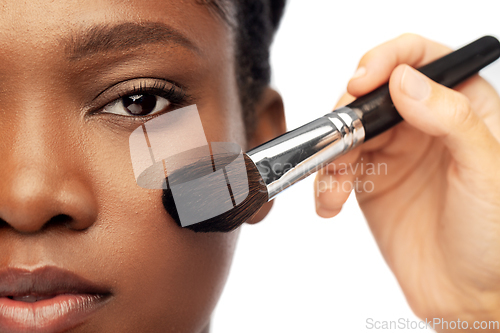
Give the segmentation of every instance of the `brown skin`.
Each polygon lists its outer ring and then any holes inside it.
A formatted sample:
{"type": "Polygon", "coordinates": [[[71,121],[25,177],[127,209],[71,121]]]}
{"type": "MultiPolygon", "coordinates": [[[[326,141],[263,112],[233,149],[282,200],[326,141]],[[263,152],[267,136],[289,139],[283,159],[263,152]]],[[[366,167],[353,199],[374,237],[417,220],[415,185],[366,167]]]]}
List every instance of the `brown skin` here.
{"type": "MultiPolygon", "coordinates": [[[[2,102],[0,122],[0,152],[2,159],[0,166],[0,268],[11,267],[33,268],[50,264],[71,271],[98,284],[108,286],[113,294],[109,303],[71,332],[207,332],[211,314],[225,283],[239,232],[202,234],[179,228],[163,209],[160,190],[144,190],[136,185],[130,160],[128,137],[133,130],[149,119],[139,120],[100,112],[101,107],[126,94],[132,83],[171,81],[183,86],[190,99],[188,104],[197,104],[208,140],[236,142],[246,148],[268,140],[284,131],[283,106],[279,94],[268,89],[257,105],[258,128],[247,144],[235,78],[233,34],[224,22],[195,0],[129,1],[50,1],[36,0],[29,3],[2,0],[0,27],[0,98],[2,102]],[[76,59],[69,59],[61,39],[80,34],[84,28],[103,23],[115,24],[125,22],[162,22],[181,32],[199,51],[173,43],[151,43],[133,48],[96,54],[76,59]],[[69,218],[51,220],[62,213],[69,218]],[[127,81],[118,91],[117,83],[127,81]]],[[[258,222],[270,210],[268,204],[252,222],[258,222]]]]}

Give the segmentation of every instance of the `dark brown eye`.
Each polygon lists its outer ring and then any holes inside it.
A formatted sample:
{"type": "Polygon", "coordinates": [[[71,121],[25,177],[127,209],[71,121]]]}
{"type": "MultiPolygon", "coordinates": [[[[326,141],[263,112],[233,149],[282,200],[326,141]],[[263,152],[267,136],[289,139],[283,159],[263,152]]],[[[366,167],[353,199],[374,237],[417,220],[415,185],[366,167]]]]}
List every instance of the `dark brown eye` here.
{"type": "Polygon", "coordinates": [[[130,95],[120,98],[105,106],[103,110],[104,113],[110,113],[127,116],[144,116],[154,114],[164,110],[170,103],[170,101],[162,97],[151,94],[138,94],[136,95],[130,95]]]}
{"type": "Polygon", "coordinates": [[[123,97],[123,102],[122,100],[123,105],[128,112],[133,115],[147,115],[153,111],[157,103],[156,96],[152,95],[134,95],[130,96],[123,97]]]}

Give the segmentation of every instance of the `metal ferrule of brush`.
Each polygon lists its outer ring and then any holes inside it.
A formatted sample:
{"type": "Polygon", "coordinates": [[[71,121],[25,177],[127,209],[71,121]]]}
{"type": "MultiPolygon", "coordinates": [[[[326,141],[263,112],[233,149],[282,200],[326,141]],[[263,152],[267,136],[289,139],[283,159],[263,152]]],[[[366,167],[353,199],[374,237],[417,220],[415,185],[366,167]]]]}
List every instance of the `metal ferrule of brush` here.
{"type": "Polygon", "coordinates": [[[267,188],[269,201],[273,199],[276,195],[297,182],[322,168],[335,159],[363,143],[365,136],[365,131],[361,120],[354,110],[348,107],[342,107],[326,115],[251,150],[247,154],[257,167],[267,188]]]}

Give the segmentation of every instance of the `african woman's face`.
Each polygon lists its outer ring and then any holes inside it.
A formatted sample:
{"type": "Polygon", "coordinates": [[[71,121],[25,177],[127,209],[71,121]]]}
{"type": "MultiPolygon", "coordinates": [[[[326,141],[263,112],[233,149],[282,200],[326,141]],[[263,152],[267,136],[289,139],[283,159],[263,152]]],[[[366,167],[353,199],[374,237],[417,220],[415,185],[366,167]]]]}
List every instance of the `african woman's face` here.
{"type": "MultiPolygon", "coordinates": [[[[128,139],[133,130],[149,119],[129,116],[122,100],[113,109],[104,107],[123,96],[148,93],[173,102],[163,111],[191,104],[197,105],[209,141],[230,141],[245,146],[244,131],[235,82],[233,38],[226,24],[203,5],[193,0],[130,1],[94,0],[34,0],[30,1],[6,0],[1,2],[0,35],[0,220],[0,278],[11,281],[2,272],[13,267],[30,271],[49,266],[72,272],[100,287],[92,292],[106,295],[90,307],[93,311],[53,321],[23,313],[18,319],[27,327],[49,325],[60,328],[74,326],[72,332],[201,332],[207,325],[226,278],[238,232],[202,234],[178,227],[162,207],[162,191],[142,189],[136,185],[131,162],[128,139]],[[165,91],[181,89],[186,93],[170,97],[165,91]]],[[[0,282],[0,331],[13,327],[14,317],[5,314],[9,306],[23,311],[36,304],[52,304],[50,300],[31,303],[19,301],[24,295],[7,295],[0,282]]],[[[47,278],[53,276],[42,269],[35,271],[47,278]]],[[[44,282],[36,286],[43,289],[44,282]]]]}

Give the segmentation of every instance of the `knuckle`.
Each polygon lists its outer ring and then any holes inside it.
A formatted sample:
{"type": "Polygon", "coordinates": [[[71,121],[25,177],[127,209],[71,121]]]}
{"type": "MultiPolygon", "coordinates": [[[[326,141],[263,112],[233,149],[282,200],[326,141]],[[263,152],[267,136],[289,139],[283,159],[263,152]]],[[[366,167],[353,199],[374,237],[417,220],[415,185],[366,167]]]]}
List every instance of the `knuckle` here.
{"type": "Polygon", "coordinates": [[[424,40],[424,38],[420,35],[413,33],[404,33],[402,34],[395,39],[402,40],[412,43],[418,43],[424,40]]]}
{"type": "Polygon", "coordinates": [[[384,43],[377,46],[364,54],[359,64],[364,64],[377,57],[384,58],[389,54],[394,51],[394,46],[399,45],[404,45],[408,46],[415,45],[423,45],[425,41],[425,38],[417,34],[411,33],[403,33],[397,37],[384,43]]]}
{"type": "Polygon", "coordinates": [[[377,48],[375,48],[368,51],[364,54],[360,60],[359,64],[365,64],[369,62],[375,55],[377,52],[377,48]]]}
{"type": "Polygon", "coordinates": [[[469,125],[474,119],[474,115],[472,111],[470,102],[468,98],[464,95],[459,93],[455,93],[451,102],[451,110],[453,118],[455,124],[459,125],[463,124],[464,125],[469,125]]]}

